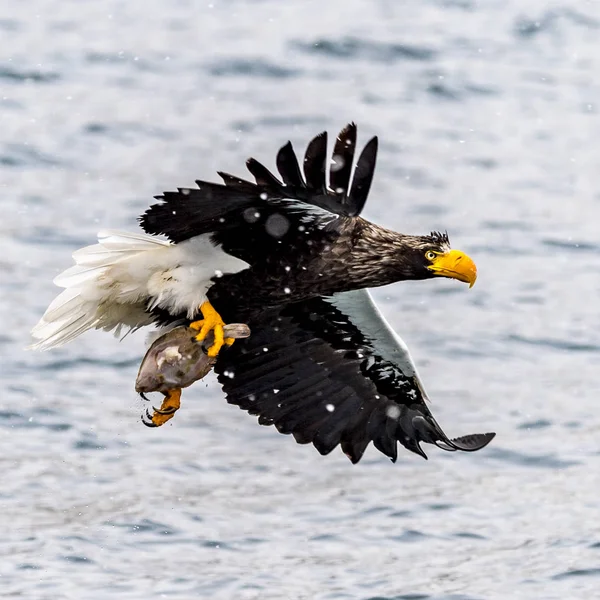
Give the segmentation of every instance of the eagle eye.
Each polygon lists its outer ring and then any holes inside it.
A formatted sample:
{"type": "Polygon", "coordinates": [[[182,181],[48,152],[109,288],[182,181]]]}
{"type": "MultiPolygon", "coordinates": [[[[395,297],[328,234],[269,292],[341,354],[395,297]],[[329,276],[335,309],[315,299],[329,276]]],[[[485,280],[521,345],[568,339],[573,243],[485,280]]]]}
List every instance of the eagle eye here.
{"type": "Polygon", "coordinates": [[[426,256],[427,260],[432,261],[436,258],[437,254],[436,252],[430,250],[425,253],[425,258],[426,256]]]}

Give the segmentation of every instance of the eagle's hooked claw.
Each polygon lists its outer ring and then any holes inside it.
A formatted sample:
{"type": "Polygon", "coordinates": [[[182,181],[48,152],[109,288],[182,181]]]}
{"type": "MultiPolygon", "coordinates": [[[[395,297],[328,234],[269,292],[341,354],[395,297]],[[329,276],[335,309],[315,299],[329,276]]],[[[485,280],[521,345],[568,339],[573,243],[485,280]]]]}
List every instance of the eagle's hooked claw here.
{"type": "MultiPolygon", "coordinates": [[[[162,425],[172,418],[174,414],[180,407],[181,389],[173,389],[165,392],[165,397],[160,408],[152,407],[153,413],[151,414],[148,408],[142,416],[142,422],[149,427],[158,427],[162,425]]],[[[146,400],[148,400],[143,394],[139,394],[146,400]]]]}

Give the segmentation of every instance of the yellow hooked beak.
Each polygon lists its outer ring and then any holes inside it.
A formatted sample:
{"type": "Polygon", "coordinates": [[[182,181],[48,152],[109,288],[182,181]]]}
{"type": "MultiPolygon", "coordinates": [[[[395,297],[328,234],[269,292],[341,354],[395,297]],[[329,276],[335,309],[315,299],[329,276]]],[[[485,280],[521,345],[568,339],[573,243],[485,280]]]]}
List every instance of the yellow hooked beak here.
{"type": "Polygon", "coordinates": [[[463,252],[456,250],[450,250],[448,253],[438,254],[432,259],[431,264],[427,268],[437,275],[456,279],[460,281],[468,283],[470,289],[474,284],[477,277],[477,269],[475,264],[471,258],[463,252]]]}

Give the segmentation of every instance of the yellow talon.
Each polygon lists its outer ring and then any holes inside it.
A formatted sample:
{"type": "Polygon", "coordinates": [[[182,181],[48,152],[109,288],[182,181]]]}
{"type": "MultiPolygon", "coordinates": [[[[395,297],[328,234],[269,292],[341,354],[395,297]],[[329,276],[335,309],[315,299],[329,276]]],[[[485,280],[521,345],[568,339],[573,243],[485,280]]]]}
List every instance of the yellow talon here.
{"type": "Polygon", "coordinates": [[[165,394],[165,398],[162,403],[160,409],[155,409],[151,419],[152,424],[157,427],[162,425],[172,418],[174,414],[180,407],[181,389],[174,389],[169,391],[165,394]]]}
{"type": "Polygon", "coordinates": [[[203,342],[211,330],[214,336],[214,341],[207,351],[207,355],[212,358],[217,356],[223,345],[230,345],[234,342],[234,338],[224,338],[223,328],[225,324],[220,315],[214,308],[209,301],[205,301],[200,307],[203,317],[203,319],[191,323],[190,327],[199,331],[196,337],[197,342],[203,342]]]}

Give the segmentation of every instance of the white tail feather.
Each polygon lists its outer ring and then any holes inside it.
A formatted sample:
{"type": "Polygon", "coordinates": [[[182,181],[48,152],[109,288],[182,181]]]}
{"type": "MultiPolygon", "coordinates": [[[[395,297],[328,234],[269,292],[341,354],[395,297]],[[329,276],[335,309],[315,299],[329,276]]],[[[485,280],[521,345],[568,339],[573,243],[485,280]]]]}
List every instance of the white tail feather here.
{"type": "MultiPolygon", "coordinates": [[[[43,320],[47,322],[56,322],[70,318],[74,311],[76,311],[81,301],[79,294],[79,290],[75,288],[71,288],[63,291],[54,299],[45,312],[43,320]]],[[[35,332],[39,324],[34,329],[35,332]]]]}
{"type": "Polygon", "coordinates": [[[105,230],[98,234],[99,243],[76,251],[73,255],[76,264],[57,276],[53,282],[66,289],[54,299],[39,322],[32,330],[33,343],[30,348],[43,350],[63,345],[89,329],[116,330],[118,334],[124,328],[136,329],[152,322],[152,316],[147,311],[149,307],[157,307],[178,315],[185,313],[190,319],[196,315],[216,272],[236,272],[246,267],[246,263],[227,254],[212,244],[209,235],[202,235],[175,245],[164,239],[144,234],[105,230]]]}
{"type": "MultiPolygon", "coordinates": [[[[97,276],[99,267],[87,267],[80,265],[74,265],[57,276],[52,282],[59,287],[68,288],[79,286],[90,280],[95,278],[97,276]]],[[[102,266],[109,266],[109,263],[102,266]]]]}
{"type": "Polygon", "coordinates": [[[109,230],[99,232],[98,237],[99,243],[78,250],[72,254],[76,264],[66,270],[55,278],[54,283],[66,289],[55,298],[31,333],[34,341],[30,348],[43,350],[62,345],[70,341],[85,331],[92,328],[114,329],[124,324],[129,327],[140,326],[150,322],[143,306],[138,303],[119,304],[118,298],[110,299],[111,294],[119,296],[122,290],[128,295],[137,290],[139,296],[140,281],[124,282],[123,289],[111,289],[111,284],[119,284],[106,275],[109,270],[115,265],[149,250],[155,250],[171,246],[170,242],[153,236],[109,230]]]}

